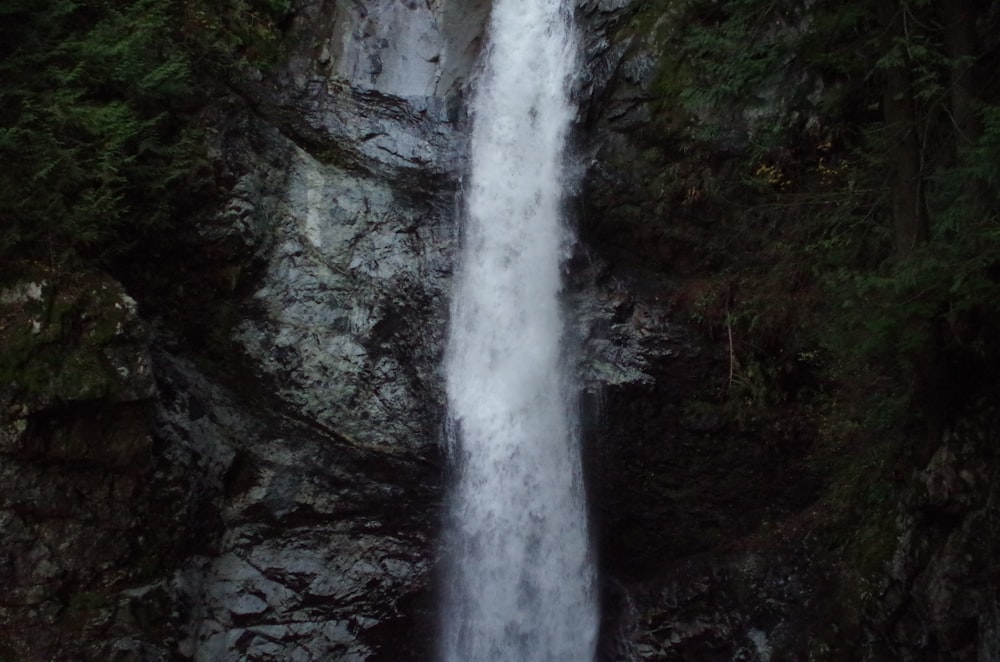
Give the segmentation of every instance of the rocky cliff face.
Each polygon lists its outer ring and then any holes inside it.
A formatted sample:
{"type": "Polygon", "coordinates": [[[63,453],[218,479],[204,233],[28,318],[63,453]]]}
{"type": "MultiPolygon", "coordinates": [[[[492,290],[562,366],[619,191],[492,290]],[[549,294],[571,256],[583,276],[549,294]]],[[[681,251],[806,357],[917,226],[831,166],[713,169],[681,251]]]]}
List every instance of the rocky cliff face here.
{"type": "Polygon", "coordinates": [[[230,186],[225,207],[190,239],[192,252],[224,258],[208,269],[230,273],[229,294],[206,291],[200,313],[227,328],[212,366],[187,359],[198,332],[158,339],[155,357],[162,394],[157,421],[159,493],[177,496],[163,507],[186,531],[163,534],[164,545],[173,545],[172,573],[132,602],[140,609],[149,593],[173,607],[174,650],[191,659],[428,659],[436,627],[431,596],[443,469],[440,457],[442,399],[438,368],[447,311],[446,288],[456,236],[455,215],[462,171],[461,90],[473,64],[485,14],[482,7],[388,2],[360,5],[321,3],[297,8],[288,33],[289,64],[261,82],[243,81],[240,92],[257,112],[240,105],[221,110],[218,149],[230,186]]]}
{"type": "MultiPolygon", "coordinates": [[[[790,58],[768,73],[750,98],[715,107],[679,106],[678,91],[686,71],[675,52],[685,26],[676,4],[594,3],[583,6],[588,32],[581,129],[588,163],[582,194],[581,242],[604,272],[593,280],[601,292],[619,291],[618,307],[590,343],[637,347],[643,376],[596,380],[590,447],[591,492],[605,584],[605,632],[600,659],[629,660],[929,659],[980,660],[996,658],[996,582],[975,571],[995,552],[997,533],[992,495],[996,460],[992,386],[959,408],[943,436],[924,448],[916,435],[889,443],[876,431],[855,429],[811,412],[808,400],[796,394],[811,389],[805,351],[787,372],[788,394],[755,411],[760,380],[738,354],[743,351],[731,325],[742,299],[763,295],[740,290],[744,281],[788,297],[786,305],[801,306],[774,335],[792,339],[810,307],[809,281],[774,257],[797,246],[777,229],[799,220],[712,193],[740,167],[761,118],[795,136],[823,134],[823,83],[790,58]],[[726,130],[708,140],[691,138],[698,127],[721,120],[726,130]],[[711,327],[712,305],[721,307],[722,329],[711,327]]],[[[794,340],[778,340],[771,355],[776,364],[796,347],[794,340]]]]}
{"type": "Polygon", "coordinates": [[[0,365],[0,476],[0,534],[3,540],[1,613],[6,632],[0,654],[5,659],[65,659],[101,636],[103,624],[88,618],[97,611],[105,615],[109,594],[141,573],[146,551],[142,539],[152,443],[149,428],[156,392],[144,326],[137,316],[136,302],[109,278],[90,273],[70,279],[42,270],[0,291],[0,342],[4,348],[0,365]]]}
{"type": "Polygon", "coordinates": [[[457,233],[455,219],[463,167],[462,94],[477,54],[488,6],[482,3],[318,3],[293,6],[286,37],[288,61],[263,77],[248,75],[236,82],[237,94],[209,107],[206,121],[215,127],[216,182],[224,202],[163,248],[157,268],[124,274],[151,323],[148,342],[133,302],[74,293],[73,312],[83,321],[124,305],[130,325],[93,339],[65,318],[43,317],[61,295],[49,281],[25,282],[4,293],[5,313],[12,321],[10,345],[26,351],[25,365],[4,366],[6,373],[29,375],[65,362],[82,374],[56,374],[53,382],[4,390],[4,468],[9,491],[4,494],[8,595],[3,622],[28,631],[8,638],[11,659],[428,659],[435,628],[431,597],[443,469],[440,457],[442,399],[438,368],[448,304],[446,290],[457,233]]]}
{"type": "MultiPolygon", "coordinates": [[[[69,282],[44,272],[0,292],[0,341],[13,359],[0,358],[0,530],[4,539],[1,660],[425,660],[432,656],[437,532],[448,471],[441,455],[443,397],[439,370],[460,212],[467,122],[464,102],[489,10],[488,2],[338,2],[292,3],[284,62],[265,74],[247,73],[205,111],[220,201],[161,249],[155,267],[121,274],[138,304],[104,275],[69,282]]],[[[604,624],[600,660],[993,659],[999,645],[995,581],[985,576],[998,538],[991,408],[977,404],[911,475],[901,476],[903,499],[875,501],[869,518],[832,507],[844,482],[815,428],[789,405],[785,428],[739,422],[719,402],[733,382],[733,340],[686,325],[707,271],[725,266],[704,258],[722,211],[701,202],[711,178],[724,176],[744,128],[735,114],[733,137],[703,154],[684,144],[677,114],[662,104],[663,31],[674,11],[617,0],[594,0],[577,8],[584,35],[579,101],[576,208],[580,238],[568,267],[573,342],[578,343],[591,508],[604,583],[604,624]]]]}

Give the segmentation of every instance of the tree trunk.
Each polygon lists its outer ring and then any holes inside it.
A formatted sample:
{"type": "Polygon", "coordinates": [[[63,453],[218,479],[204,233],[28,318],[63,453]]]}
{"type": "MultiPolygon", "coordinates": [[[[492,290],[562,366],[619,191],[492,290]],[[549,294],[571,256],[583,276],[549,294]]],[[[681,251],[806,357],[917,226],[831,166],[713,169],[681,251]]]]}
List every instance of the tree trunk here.
{"type": "Polygon", "coordinates": [[[889,177],[894,223],[894,236],[897,255],[903,259],[912,254],[915,248],[929,239],[929,222],[923,187],[923,157],[921,139],[917,120],[916,105],[912,84],[909,59],[904,47],[908,37],[907,3],[882,3],[886,52],[902,51],[884,71],[883,114],[889,139],[888,153],[889,177]]]}
{"type": "Polygon", "coordinates": [[[979,53],[979,46],[976,28],[976,8],[973,0],[950,0],[942,4],[945,46],[951,67],[950,95],[951,99],[951,114],[955,130],[957,151],[961,155],[965,148],[974,143],[981,134],[982,128],[976,112],[976,102],[978,91],[975,70],[975,63],[979,53]]]}
{"type": "MultiPolygon", "coordinates": [[[[884,72],[883,114],[889,141],[887,155],[889,183],[892,206],[896,259],[901,261],[914,258],[915,252],[930,240],[930,224],[924,189],[924,156],[917,104],[911,72],[912,66],[908,51],[912,30],[917,29],[906,0],[896,3],[885,2],[881,5],[885,52],[892,55],[884,72]]],[[[910,396],[911,405],[923,415],[926,436],[916,448],[919,461],[926,460],[939,444],[950,406],[949,385],[941,351],[940,330],[935,322],[916,314],[903,323],[902,334],[918,341],[908,355],[914,370],[910,396]]]]}

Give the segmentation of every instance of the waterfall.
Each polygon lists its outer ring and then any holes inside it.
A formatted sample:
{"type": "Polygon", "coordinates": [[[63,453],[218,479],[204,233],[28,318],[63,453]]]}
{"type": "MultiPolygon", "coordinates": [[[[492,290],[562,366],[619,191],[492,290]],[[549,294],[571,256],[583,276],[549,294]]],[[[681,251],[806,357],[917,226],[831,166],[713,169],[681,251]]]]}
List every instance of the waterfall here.
{"type": "Polygon", "coordinates": [[[577,52],[570,5],[559,0],[495,0],[491,16],[490,39],[473,106],[472,154],[461,262],[455,288],[445,366],[453,452],[459,475],[451,497],[446,549],[449,570],[442,613],[441,659],[447,662],[553,661],[584,662],[593,659],[597,625],[594,572],[591,565],[572,382],[565,367],[562,314],[559,301],[561,262],[569,237],[561,218],[564,142],[573,111],[566,95],[577,52]]]}

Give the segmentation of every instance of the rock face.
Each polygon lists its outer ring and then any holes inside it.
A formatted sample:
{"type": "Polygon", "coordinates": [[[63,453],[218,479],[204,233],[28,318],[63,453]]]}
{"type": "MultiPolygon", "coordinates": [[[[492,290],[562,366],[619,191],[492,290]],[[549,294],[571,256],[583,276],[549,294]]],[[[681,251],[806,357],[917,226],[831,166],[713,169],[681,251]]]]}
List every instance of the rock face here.
{"type": "MultiPolygon", "coordinates": [[[[971,579],[996,554],[995,451],[994,395],[988,392],[958,413],[943,438],[922,457],[898,459],[902,451],[871,437],[855,448],[873,459],[830,462],[815,423],[798,426],[793,405],[772,402],[771,409],[788,413],[788,419],[769,426],[738,422],[717,404],[736,379],[732,328],[707,338],[677,324],[681,314],[695,318],[705,297],[706,270],[740,269],[737,255],[720,258],[710,250],[729,216],[744,224],[756,221],[704,201],[712,182],[725,178],[744,148],[754,120],[814,122],[815,107],[791,107],[791,87],[823,90],[791,62],[770,74],[768,85],[742,106],[699,109],[701,113],[725,116],[729,131],[710,143],[690,141],[684,127],[705,120],[688,110],[665,106],[664,79],[679,67],[669,50],[679,11],[674,4],[586,3],[581,7],[588,28],[581,94],[581,133],[588,165],[582,188],[581,244],[595,272],[581,287],[584,310],[611,295],[614,303],[584,325],[590,377],[588,432],[592,503],[605,586],[604,629],[600,660],[993,659],[997,654],[997,584],[993,578],[971,579]],[[866,462],[895,467],[895,475],[865,485],[846,477],[837,463],[857,468],[866,462]]],[[[767,254],[758,244],[740,250],[767,254]]]]}
{"type": "Polygon", "coordinates": [[[259,110],[254,116],[238,105],[221,111],[218,150],[230,186],[229,201],[186,242],[207,263],[221,254],[231,300],[204,295],[205,314],[227,326],[212,366],[199,365],[186,357],[198,333],[172,337],[168,318],[154,353],[161,393],[157,419],[156,490],[166,517],[185,529],[160,533],[158,546],[170,550],[169,575],[126,595],[129,613],[149,611],[149,603],[169,606],[170,641],[146,635],[146,646],[196,660],[428,659],[436,627],[431,596],[443,469],[439,452],[443,410],[438,365],[444,337],[464,137],[458,126],[462,82],[470,73],[485,13],[474,5],[371,3],[364,6],[325,2],[297,7],[287,36],[292,48],[287,67],[259,83],[244,81],[241,92],[259,110]]]}
{"type": "Polygon", "coordinates": [[[408,649],[399,652],[399,659],[420,659],[429,647],[426,596],[436,509],[438,472],[431,461],[397,449],[395,456],[367,449],[308,419],[284,415],[261,402],[256,406],[228,389],[212,383],[185,361],[163,354],[156,359],[165,385],[159,422],[163,469],[158,490],[172,519],[188,529],[171,540],[175,532],[160,532],[167,549],[172,541],[180,567],[165,581],[140,589],[128,608],[143,611],[149,592],[186,609],[175,614],[179,653],[197,660],[242,659],[370,659],[379,646],[408,639],[408,649]]]}
{"type": "MultiPolygon", "coordinates": [[[[41,270],[0,291],[0,631],[0,660],[426,660],[434,656],[436,543],[447,469],[441,455],[444,406],[439,364],[446,332],[449,282],[458,245],[467,120],[464,99],[484,37],[489,2],[456,0],[344,2],[293,2],[287,26],[285,61],[267,74],[248,73],[205,112],[222,200],[164,246],[155,267],[120,275],[138,304],[108,277],[94,274],[71,280],[41,270]]],[[[984,577],[998,551],[996,420],[988,400],[970,407],[912,474],[898,478],[900,498],[892,501],[863,485],[872,513],[847,522],[821,499],[832,480],[812,459],[816,432],[792,427],[777,436],[732,421],[717,403],[733,381],[733,337],[703,335],[679,323],[678,307],[699,293],[694,247],[713,242],[712,207],[698,206],[703,190],[740,148],[742,110],[733,111],[733,132],[704,155],[681,143],[677,113],[663,110],[657,75],[669,58],[661,38],[674,4],[586,0],[577,7],[584,43],[578,89],[576,212],[580,236],[568,264],[567,300],[580,357],[581,408],[592,518],[604,587],[600,660],[993,659],[1000,656],[1000,614],[995,577],[984,577]]]]}
{"type": "Polygon", "coordinates": [[[149,496],[145,488],[151,466],[150,418],[156,392],[146,342],[146,328],[137,315],[136,304],[117,284],[102,276],[88,273],[72,280],[42,271],[0,291],[0,478],[0,534],[3,540],[0,622],[18,625],[16,635],[6,635],[0,653],[6,659],[65,659],[100,637],[109,620],[108,594],[134,578],[143,562],[142,525],[143,508],[135,508],[149,496]]]}
{"type": "Polygon", "coordinates": [[[449,2],[295,3],[286,32],[287,62],[263,77],[247,76],[236,84],[238,98],[207,109],[223,200],[163,249],[160,268],[123,274],[155,326],[149,353],[131,299],[119,304],[74,293],[74,318],[45,318],[46,307],[61,296],[48,281],[26,282],[3,292],[5,313],[20,326],[9,342],[26,353],[25,365],[4,365],[4,375],[56,371],[45,384],[15,384],[3,392],[3,531],[7,549],[4,624],[30,627],[7,645],[12,659],[261,660],[429,659],[436,628],[432,602],[436,539],[444,476],[440,453],[443,407],[438,365],[443,345],[464,149],[462,97],[477,56],[489,5],[449,2]],[[106,314],[110,305],[131,315],[117,327],[90,332],[86,316],[106,314]],[[79,344],[40,349],[69,333],[79,344]]]}

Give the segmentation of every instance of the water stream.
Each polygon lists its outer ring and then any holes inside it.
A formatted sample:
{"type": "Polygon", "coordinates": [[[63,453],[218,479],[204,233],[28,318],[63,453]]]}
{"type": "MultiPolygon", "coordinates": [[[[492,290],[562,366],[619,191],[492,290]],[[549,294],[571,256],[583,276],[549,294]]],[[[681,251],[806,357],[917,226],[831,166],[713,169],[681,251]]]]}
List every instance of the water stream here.
{"type": "Polygon", "coordinates": [[[574,400],[576,391],[567,371],[560,300],[562,261],[570,234],[561,216],[564,181],[563,157],[568,126],[573,114],[566,92],[577,54],[570,6],[560,0],[496,0],[492,10],[489,42],[473,105],[473,132],[462,259],[456,282],[445,368],[453,450],[459,476],[453,489],[446,545],[449,570],[442,613],[441,659],[446,662],[558,661],[583,662],[593,659],[597,624],[594,571],[590,559],[574,400]]]}

